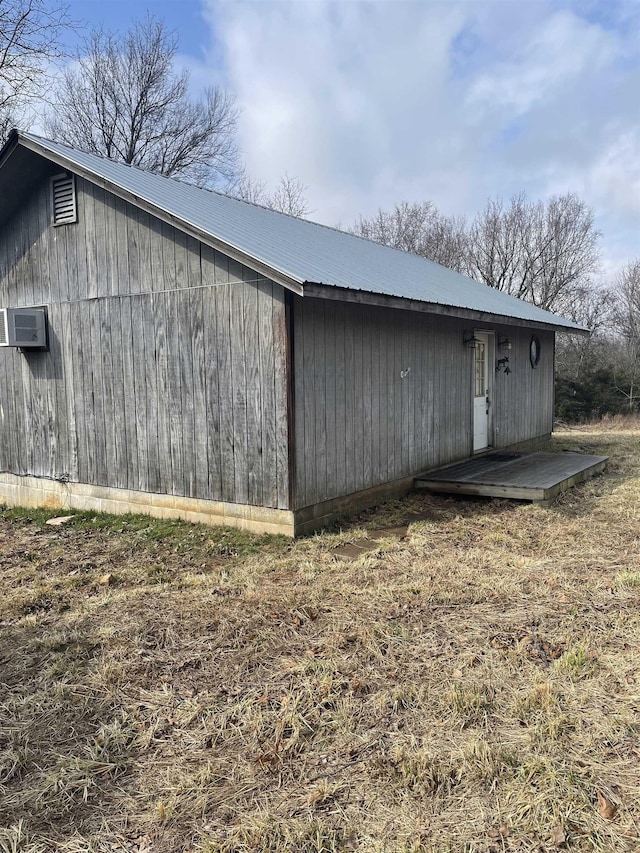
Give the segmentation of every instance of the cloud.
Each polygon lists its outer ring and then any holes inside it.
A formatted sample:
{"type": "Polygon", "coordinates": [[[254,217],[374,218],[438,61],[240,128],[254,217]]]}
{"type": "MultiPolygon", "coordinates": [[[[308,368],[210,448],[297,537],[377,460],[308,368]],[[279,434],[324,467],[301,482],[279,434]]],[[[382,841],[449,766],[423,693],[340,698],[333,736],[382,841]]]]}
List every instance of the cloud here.
{"type": "Polygon", "coordinates": [[[447,213],[474,215],[489,196],[508,195],[524,188],[532,197],[545,197],[559,191],[576,191],[597,209],[601,221],[617,231],[617,255],[621,236],[629,254],[640,251],[633,234],[640,226],[636,191],[640,150],[637,73],[640,58],[635,38],[639,19],[631,3],[538,2],[534,3],[450,2],[273,2],[205,0],[203,10],[216,42],[205,65],[222,71],[241,108],[240,142],[250,175],[273,185],[285,170],[306,184],[314,218],[329,224],[344,223],[400,200],[432,200],[447,213]]]}
{"type": "Polygon", "coordinates": [[[506,111],[512,116],[524,115],[540,105],[559,98],[562,93],[584,80],[584,75],[600,72],[615,56],[615,38],[596,25],[583,20],[568,11],[560,11],[543,20],[523,44],[518,44],[508,60],[496,63],[473,82],[468,93],[468,103],[482,110],[502,113],[506,111]]]}
{"type": "MultiPolygon", "coordinates": [[[[285,170],[300,177],[311,189],[313,205],[326,217],[351,218],[363,207],[385,202],[409,191],[417,174],[427,175],[427,151],[445,144],[438,124],[450,112],[446,102],[449,47],[464,20],[461,11],[444,6],[426,7],[416,4],[253,3],[213,3],[211,17],[225,43],[228,77],[242,107],[241,140],[249,171],[272,183],[285,170]]],[[[458,171],[458,165],[451,163],[450,172],[458,171]]]]}
{"type": "Polygon", "coordinates": [[[640,132],[637,128],[634,130],[613,132],[611,143],[596,160],[588,176],[588,183],[591,194],[599,195],[602,205],[609,198],[614,206],[621,214],[628,213],[640,220],[640,159],[638,155],[640,148],[640,132]]]}

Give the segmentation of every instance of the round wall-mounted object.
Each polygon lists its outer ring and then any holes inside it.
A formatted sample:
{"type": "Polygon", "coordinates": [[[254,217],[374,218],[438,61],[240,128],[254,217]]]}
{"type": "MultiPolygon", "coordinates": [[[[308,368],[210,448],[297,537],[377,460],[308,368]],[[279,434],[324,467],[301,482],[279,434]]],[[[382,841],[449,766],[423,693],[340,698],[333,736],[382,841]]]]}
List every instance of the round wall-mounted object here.
{"type": "Polygon", "coordinates": [[[539,339],[536,335],[531,336],[529,352],[531,366],[535,369],[538,365],[540,360],[541,350],[541,345],[539,339]]]}

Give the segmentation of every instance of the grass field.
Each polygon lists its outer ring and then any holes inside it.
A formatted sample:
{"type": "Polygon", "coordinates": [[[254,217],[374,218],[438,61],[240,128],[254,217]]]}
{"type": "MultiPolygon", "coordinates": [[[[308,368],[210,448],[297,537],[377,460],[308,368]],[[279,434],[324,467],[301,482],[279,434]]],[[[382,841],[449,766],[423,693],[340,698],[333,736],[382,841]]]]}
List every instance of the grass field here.
{"type": "Polygon", "coordinates": [[[47,511],[0,511],[0,853],[107,851],[229,853],[366,851],[416,853],[524,851],[640,851],[640,425],[609,423],[557,434],[553,446],[611,455],[607,474],[573,489],[547,508],[498,500],[460,500],[416,494],[345,523],[340,530],[293,542],[145,518],[77,514],[66,526],[46,526],[47,511]]]}

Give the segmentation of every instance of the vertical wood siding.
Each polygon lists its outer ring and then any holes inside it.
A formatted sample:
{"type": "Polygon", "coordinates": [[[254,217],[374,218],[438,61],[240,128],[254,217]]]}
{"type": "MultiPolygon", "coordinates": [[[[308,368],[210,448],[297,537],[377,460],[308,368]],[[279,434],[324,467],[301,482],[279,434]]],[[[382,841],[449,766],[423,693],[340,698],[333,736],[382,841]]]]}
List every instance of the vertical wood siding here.
{"type": "MultiPolygon", "coordinates": [[[[423,470],[468,457],[472,454],[472,385],[473,351],[463,347],[463,332],[475,324],[439,316],[307,298],[296,298],[294,315],[295,509],[301,508],[418,473],[423,470]]],[[[540,363],[535,371],[529,364],[530,330],[499,326],[486,329],[511,338],[512,350],[507,353],[496,350],[496,357],[509,354],[512,372],[495,374],[494,403],[495,446],[501,447],[549,433],[552,426],[553,388],[553,333],[537,332],[543,347],[540,363]]]]}
{"type": "Polygon", "coordinates": [[[511,351],[496,350],[496,359],[508,355],[511,372],[508,376],[503,372],[495,374],[494,419],[497,430],[495,441],[496,447],[503,447],[550,433],[553,427],[554,383],[554,333],[545,331],[535,330],[541,345],[541,358],[536,370],[531,367],[529,352],[531,337],[534,331],[521,328],[499,327],[499,334],[508,337],[512,344],[511,351]]]}
{"type": "Polygon", "coordinates": [[[49,183],[45,183],[0,233],[0,306],[49,305],[50,351],[26,354],[10,348],[0,348],[0,470],[175,495],[288,509],[289,500],[285,297],[283,288],[83,180],[77,179],[78,224],[52,228],[49,183]]]}

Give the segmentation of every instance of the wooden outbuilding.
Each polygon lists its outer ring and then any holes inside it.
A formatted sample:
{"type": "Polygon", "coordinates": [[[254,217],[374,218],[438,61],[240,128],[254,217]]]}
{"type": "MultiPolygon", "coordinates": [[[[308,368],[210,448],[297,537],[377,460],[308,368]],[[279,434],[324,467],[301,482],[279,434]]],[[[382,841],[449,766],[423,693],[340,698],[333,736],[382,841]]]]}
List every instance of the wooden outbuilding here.
{"type": "Polygon", "coordinates": [[[575,324],[425,260],[342,232],[143,171],[15,130],[0,154],[0,502],[151,514],[295,535],[321,526],[335,516],[409,491],[417,474],[496,448],[522,446],[551,433],[553,418],[554,341],[556,330],[582,332],[575,324]]]}

